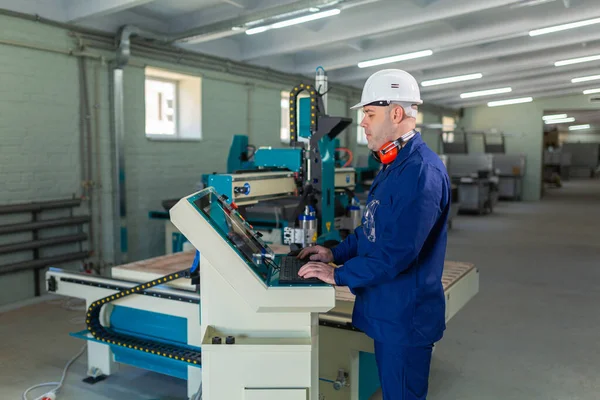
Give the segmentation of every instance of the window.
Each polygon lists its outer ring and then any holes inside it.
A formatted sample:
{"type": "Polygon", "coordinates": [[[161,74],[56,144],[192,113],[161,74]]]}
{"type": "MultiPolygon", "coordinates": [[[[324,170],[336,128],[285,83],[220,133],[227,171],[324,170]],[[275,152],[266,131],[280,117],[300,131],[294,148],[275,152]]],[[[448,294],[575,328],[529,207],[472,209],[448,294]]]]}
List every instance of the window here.
{"type": "MultiPolygon", "coordinates": [[[[289,91],[281,91],[281,123],[280,134],[281,142],[288,144],[290,143],[290,130],[289,123],[290,101],[289,91]]],[[[300,99],[305,98],[310,96],[304,92],[301,92],[298,96],[298,106],[300,103],[300,99]]],[[[308,139],[302,138],[300,137],[296,140],[301,141],[308,142],[308,139]]],[[[297,109],[297,120],[299,120],[299,112],[297,109]]]]}
{"type": "Polygon", "coordinates": [[[147,138],[159,140],[201,140],[201,81],[199,77],[148,67],[145,70],[145,133],[147,138]]]}
{"type": "Polygon", "coordinates": [[[177,131],[176,99],[177,97],[177,81],[162,80],[158,80],[158,78],[148,77],[145,82],[146,128],[146,135],[176,135],[177,131]]]}
{"type": "Polygon", "coordinates": [[[418,112],[416,119],[416,124],[418,125],[422,125],[423,123],[423,114],[422,112],[418,112]]]}
{"type": "Polygon", "coordinates": [[[365,132],[364,128],[360,125],[364,117],[364,113],[363,113],[362,109],[358,109],[356,114],[356,118],[357,144],[362,145],[367,145],[368,143],[367,138],[366,140],[365,132]]]}
{"type": "Polygon", "coordinates": [[[283,91],[281,93],[281,123],[280,134],[281,142],[286,143],[290,143],[289,120],[289,106],[290,108],[289,92],[283,91]]]}
{"type": "Polygon", "coordinates": [[[442,129],[443,141],[447,143],[454,143],[454,139],[455,119],[452,117],[443,116],[442,119],[442,129]]]}

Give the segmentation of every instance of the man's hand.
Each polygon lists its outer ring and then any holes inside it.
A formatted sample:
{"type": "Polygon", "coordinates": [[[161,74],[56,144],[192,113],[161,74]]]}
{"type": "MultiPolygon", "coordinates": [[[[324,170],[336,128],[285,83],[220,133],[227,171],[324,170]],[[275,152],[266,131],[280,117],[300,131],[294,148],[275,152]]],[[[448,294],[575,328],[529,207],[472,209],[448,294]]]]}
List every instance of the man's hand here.
{"type": "Polygon", "coordinates": [[[317,262],[311,261],[306,264],[299,269],[298,275],[306,279],[315,277],[326,283],[330,284],[335,285],[334,272],[334,267],[322,262],[317,262]]]}
{"type": "Polygon", "coordinates": [[[316,245],[317,246],[312,246],[302,249],[297,258],[301,259],[305,259],[306,257],[310,255],[309,261],[319,261],[325,263],[334,261],[333,256],[331,250],[322,246],[316,245]]]}

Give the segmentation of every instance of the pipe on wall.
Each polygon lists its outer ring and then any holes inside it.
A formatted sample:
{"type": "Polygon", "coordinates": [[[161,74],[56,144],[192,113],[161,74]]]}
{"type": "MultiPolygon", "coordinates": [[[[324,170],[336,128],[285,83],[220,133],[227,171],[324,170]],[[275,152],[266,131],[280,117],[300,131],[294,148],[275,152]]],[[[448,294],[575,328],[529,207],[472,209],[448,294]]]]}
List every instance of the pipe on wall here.
{"type": "Polygon", "coordinates": [[[31,260],[7,265],[0,265],[0,276],[6,274],[32,269],[43,268],[50,265],[54,265],[66,262],[82,260],[88,257],[90,255],[86,250],[81,252],[77,252],[35,260],[31,260]]]}
{"type": "MultiPolygon", "coordinates": [[[[138,40],[134,42],[130,42],[129,46],[135,50],[136,58],[146,58],[171,64],[178,64],[194,68],[203,69],[243,77],[281,84],[286,88],[299,82],[313,82],[315,78],[297,74],[286,73],[264,67],[251,65],[214,56],[192,52],[176,47],[154,42],[138,40]]],[[[82,40],[86,47],[102,50],[114,51],[114,42],[106,38],[87,34],[75,34],[82,40]]],[[[341,84],[334,84],[330,93],[355,98],[360,97],[361,89],[341,84]]]]}
{"type": "Polygon", "coordinates": [[[115,61],[112,66],[111,87],[111,92],[112,106],[111,104],[113,130],[115,197],[115,238],[117,238],[115,257],[115,263],[120,264],[128,261],[128,236],[127,213],[126,178],[125,141],[124,102],[124,67],[128,64],[131,53],[130,40],[132,34],[138,34],[144,32],[130,27],[123,27],[118,34],[118,46],[115,61]]]}
{"type": "Polygon", "coordinates": [[[250,83],[246,85],[247,95],[247,126],[246,131],[250,142],[251,144],[253,140],[252,133],[252,97],[253,87],[250,83]]]}
{"type": "Polygon", "coordinates": [[[80,92],[80,150],[82,178],[81,180],[82,190],[82,199],[87,202],[89,211],[92,217],[89,223],[89,250],[90,254],[94,255],[95,243],[93,211],[93,201],[94,191],[92,179],[92,161],[91,118],[89,104],[87,70],[86,61],[84,57],[78,57],[80,92]]]}
{"type": "Polygon", "coordinates": [[[54,200],[50,201],[14,204],[4,205],[0,206],[0,215],[4,215],[9,214],[27,212],[39,212],[43,210],[59,209],[64,208],[79,206],[81,203],[81,199],[73,198],[75,199],[54,200]]]}
{"type": "Polygon", "coordinates": [[[83,80],[83,59],[78,57],[77,63],[78,67],[79,89],[79,149],[80,187],[82,191],[81,198],[86,201],[88,196],[86,183],[87,177],[87,173],[86,168],[87,168],[85,152],[85,131],[86,127],[85,122],[85,114],[83,96],[83,89],[84,85],[83,80]]]}
{"type": "Polygon", "coordinates": [[[95,184],[97,199],[97,231],[98,238],[97,247],[98,261],[100,268],[104,265],[103,242],[103,194],[101,161],[100,134],[100,110],[101,106],[100,95],[100,71],[101,63],[95,63],[94,68],[94,129],[93,133],[96,152],[96,173],[95,184]]]}

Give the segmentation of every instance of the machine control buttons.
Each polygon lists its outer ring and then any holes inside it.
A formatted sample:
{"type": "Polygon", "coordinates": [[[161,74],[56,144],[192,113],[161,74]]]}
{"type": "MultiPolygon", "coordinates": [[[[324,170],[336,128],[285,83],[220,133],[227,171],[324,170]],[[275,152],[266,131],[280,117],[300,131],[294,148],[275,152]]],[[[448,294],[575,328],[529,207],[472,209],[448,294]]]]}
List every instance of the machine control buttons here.
{"type": "Polygon", "coordinates": [[[249,195],[251,190],[250,184],[249,183],[245,183],[243,186],[239,186],[234,188],[234,193],[238,194],[249,195]]]}

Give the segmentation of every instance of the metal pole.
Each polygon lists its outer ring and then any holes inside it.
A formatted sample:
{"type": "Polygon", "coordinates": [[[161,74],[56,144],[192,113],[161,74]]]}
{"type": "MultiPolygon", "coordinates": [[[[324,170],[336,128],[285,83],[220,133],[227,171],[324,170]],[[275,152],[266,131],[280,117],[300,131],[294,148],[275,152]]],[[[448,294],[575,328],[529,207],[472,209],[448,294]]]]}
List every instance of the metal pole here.
{"type": "Polygon", "coordinates": [[[115,223],[116,238],[118,238],[118,243],[115,254],[115,263],[120,264],[127,261],[127,220],[126,197],[126,176],[125,172],[124,135],[125,129],[124,124],[123,83],[123,69],[118,66],[112,70],[112,96],[114,160],[115,166],[114,170],[115,194],[115,210],[116,214],[115,223]]]}
{"type": "Polygon", "coordinates": [[[131,43],[130,37],[134,34],[139,34],[142,32],[134,27],[126,26],[122,28],[117,36],[118,43],[118,48],[116,54],[116,63],[112,71],[112,110],[114,154],[115,210],[115,238],[118,238],[118,245],[115,252],[115,263],[120,264],[128,261],[128,235],[127,228],[126,183],[125,152],[124,148],[125,138],[124,107],[124,68],[129,61],[131,53],[130,47],[131,43]]]}
{"type": "Polygon", "coordinates": [[[104,264],[103,243],[103,193],[101,161],[100,135],[100,85],[99,78],[100,65],[99,63],[94,66],[94,133],[96,152],[96,178],[95,183],[97,199],[97,234],[98,238],[97,248],[98,262],[101,268],[104,264]]]}
{"type": "Polygon", "coordinates": [[[325,71],[323,67],[319,66],[316,70],[315,86],[318,92],[319,93],[323,94],[322,97],[324,109],[322,110],[323,114],[327,114],[327,101],[328,97],[327,93],[328,89],[328,79],[325,71]]]}
{"type": "MultiPolygon", "coordinates": [[[[40,281],[40,270],[35,268],[34,273],[34,296],[38,298],[41,294],[40,281]]],[[[33,248],[33,260],[39,260],[39,248],[33,248]]],[[[32,238],[34,242],[39,239],[38,230],[34,229],[32,232],[32,238]]],[[[38,221],[38,212],[32,212],[32,222],[34,223],[38,221]]]]}

